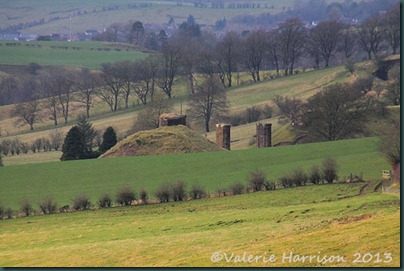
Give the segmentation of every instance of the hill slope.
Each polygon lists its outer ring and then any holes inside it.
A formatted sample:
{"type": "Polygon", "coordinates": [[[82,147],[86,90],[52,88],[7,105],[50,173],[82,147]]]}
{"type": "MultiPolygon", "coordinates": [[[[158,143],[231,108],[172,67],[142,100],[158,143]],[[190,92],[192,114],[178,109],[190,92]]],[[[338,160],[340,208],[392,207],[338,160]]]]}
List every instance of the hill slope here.
{"type": "Polygon", "coordinates": [[[161,155],[168,154],[175,154],[201,152],[209,152],[222,150],[222,149],[199,134],[182,125],[178,126],[167,126],[152,130],[139,132],[132,135],[119,142],[111,149],[101,156],[101,158],[106,158],[128,156],[161,155]]]}

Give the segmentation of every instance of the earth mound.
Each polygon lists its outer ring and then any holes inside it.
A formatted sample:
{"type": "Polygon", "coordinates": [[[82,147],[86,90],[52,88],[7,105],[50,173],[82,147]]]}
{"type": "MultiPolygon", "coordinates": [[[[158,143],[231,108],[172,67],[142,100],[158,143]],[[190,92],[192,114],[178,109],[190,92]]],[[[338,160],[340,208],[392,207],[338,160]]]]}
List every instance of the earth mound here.
{"type": "Polygon", "coordinates": [[[177,154],[201,152],[221,151],[223,149],[197,133],[182,125],[177,126],[166,126],[151,130],[138,132],[125,138],[107,152],[99,157],[104,158],[130,156],[162,155],[167,154],[177,154]]]}

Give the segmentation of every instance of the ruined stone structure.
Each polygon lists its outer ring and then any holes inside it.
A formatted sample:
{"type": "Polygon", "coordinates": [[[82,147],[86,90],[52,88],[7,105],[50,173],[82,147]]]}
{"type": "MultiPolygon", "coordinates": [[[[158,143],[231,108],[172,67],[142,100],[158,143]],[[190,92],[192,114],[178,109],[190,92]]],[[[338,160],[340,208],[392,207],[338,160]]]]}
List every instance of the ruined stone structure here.
{"type": "Polygon", "coordinates": [[[257,148],[267,147],[271,147],[272,145],[271,137],[272,129],[272,124],[267,124],[257,123],[256,128],[256,138],[257,148]]]}
{"type": "Polygon", "coordinates": [[[217,124],[216,127],[216,144],[221,147],[225,149],[230,150],[230,127],[232,127],[228,124],[217,124]]]}
{"type": "Polygon", "coordinates": [[[182,125],[186,126],[186,115],[179,115],[171,113],[167,113],[165,114],[161,114],[159,118],[159,126],[173,126],[182,125]]]}

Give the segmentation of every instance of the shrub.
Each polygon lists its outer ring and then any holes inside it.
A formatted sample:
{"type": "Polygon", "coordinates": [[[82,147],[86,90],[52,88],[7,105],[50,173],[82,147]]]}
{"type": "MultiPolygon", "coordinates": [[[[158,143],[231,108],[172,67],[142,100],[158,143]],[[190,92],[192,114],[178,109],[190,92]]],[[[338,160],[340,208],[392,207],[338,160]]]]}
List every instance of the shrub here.
{"type": "Polygon", "coordinates": [[[275,182],[269,181],[265,181],[263,184],[264,187],[266,191],[273,190],[277,189],[276,188],[276,186],[275,182]]]}
{"type": "Polygon", "coordinates": [[[185,188],[186,186],[185,182],[178,180],[172,184],[171,189],[171,195],[174,201],[182,201],[185,199],[186,193],[185,188]]]}
{"type": "Polygon", "coordinates": [[[308,179],[306,173],[300,168],[298,168],[294,170],[292,178],[293,184],[297,186],[302,186],[306,185],[308,179]]]}
{"type": "Polygon", "coordinates": [[[24,199],[21,203],[21,211],[27,216],[31,215],[30,214],[33,210],[31,203],[26,199],[24,199]]]}
{"type": "Polygon", "coordinates": [[[190,192],[190,197],[193,199],[200,199],[206,196],[206,191],[202,186],[198,184],[195,184],[191,187],[190,192]]]}
{"type": "Polygon", "coordinates": [[[127,187],[121,187],[118,191],[116,197],[116,201],[119,205],[126,206],[131,205],[132,201],[133,201],[136,199],[136,195],[134,191],[131,188],[127,187]]]}
{"type": "Polygon", "coordinates": [[[56,212],[57,208],[57,204],[54,202],[53,197],[49,196],[45,196],[38,204],[43,214],[51,214],[56,212]]]}
{"type": "Polygon", "coordinates": [[[7,208],[4,213],[3,218],[11,219],[13,216],[14,212],[11,208],[7,208]]]}
{"type": "Polygon", "coordinates": [[[160,203],[162,203],[169,202],[170,196],[170,187],[167,183],[163,183],[156,189],[155,194],[156,198],[158,199],[160,203]]]}
{"type": "Polygon", "coordinates": [[[220,188],[222,187],[218,188],[217,187],[216,192],[219,197],[223,196],[227,196],[227,190],[224,188],[220,188]]]}
{"type": "Polygon", "coordinates": [[[73,204],[72,208],[75,210],[86,210],[90,208],[91,203],[89,197],[85,194],[80,194],[75,198],[73,200],[73,204]]]}
{"type": "Polygon", "coordinates": [[[29,145],[26,143],[21,143],[21,151],[25,154],[27,154],[29,150],[29,145]]]}
{"type": "Polygon", "coordinates": [[[280,178],[279,179],[280,184],[285,188],[293,187],[294,186],[293,177],[289,175],[285,175],[280,178]]]}
{"type": "Polygon", "coordinates": [[[319,184],[321,180],[321,176],[320,169],[318,165],[314,165],[316,166],[312,166],[309,177],[310,182],[316,185],[318,185],[319,184]]]}
{"type": "Polygon", "coordinates": [[[50,148],[52,148],[56,151],[58,151],[61,146],[63,142],[63,133],[58,129],[54,129],[56,130],[51,130],[49,133],[50,148]]]}
{"type": "Polygon", "coordinates": [[[142,188],[139,194],[139,197],[143,204],[147,204],[148,202],[148,194],[146,190],[142,188]]]}
{"type": "Polygon", "coordinates": [[[256,170],[251,172],[250,172],[248,176],[247,177],[247,181],[249,185],[253,190],[254,191],[259,191],[263,189],[264,187],[265,178],[266,178],[264,174],[261,170],[256,170]]]}
{"type": "Polygon", "coordinates": [[[99,208],[108,208],[112,206],[112,200],[109,194],[110,193],[106,193],[102,194],[98,200],[98,204],[99,208]]]}
{"type": "Polygon", "coordinates": [[[236,183],[231,184],[229,188],[233,195],[236,195],[243,194],[245,190],[245,188],[244,184],[240,182],[236,182],[236,183]]]}
{"type": "Polygon", "coordinates": [[[1,167],[5,166],[3,165],[2,156],[0,152],[0,167],[1,167]]]}
{"type": "Polygon", "coordinates": [[[337,173],[338,169],[338,165],[336,160],[332,158],[328,158],[323,161],[323,163],[322,167],[324,179],[329,183],[333,183],[334,180],[337,180],[338,176],[337,173]]]}

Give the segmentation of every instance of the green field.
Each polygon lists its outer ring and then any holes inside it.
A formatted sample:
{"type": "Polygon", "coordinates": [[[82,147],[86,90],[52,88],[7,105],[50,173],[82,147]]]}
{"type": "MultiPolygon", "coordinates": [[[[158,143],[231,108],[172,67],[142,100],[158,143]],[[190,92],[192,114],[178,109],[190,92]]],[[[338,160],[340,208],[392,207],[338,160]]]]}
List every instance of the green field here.
{"type": "Polygon", "coordinates": [[[133,157],[111,158],[65,162],[54,162],[13,166],[7,166],[0,168],[1,181],[0,186],[0,200],[6,206],[17,210],[22,199],[27,199],[34,203],[38,202],[41,198],[47,195],[52,195],[59,205],[71,204],[71,200],[81,192],[87,193],[91,198],[92,202],[96,202],[99,196],[106,191],[115,194],[119,187],[128,185],[138,191],[143,187],[153,196],[155,188],[163,182],[168,181],[182,180],[188,183],[188,188],[195,183],[201,184],[213,193],[219,188],[223,188],[237,181],[244,182],[248,173],[255,169],[259,169],[266,173],[268,178],[274,181],[285,174],[290,172],[299,167],[308,170],[314,165],[320,165],[325,158],[334,157],[340,165],[339,176],[343,178],[351,174],[362,175],[367,180],[380,179],[382,169],[389,169],[389,165],[378,151],[376,146],[377,138],[364,138],[360,139],[279,147],[222,152],[198,153],[191,154],[133,157]]]}
{"type": "Polygon", "coordinates": [[[39,42],[35,41],[27,42],[0,41],[0,46],[1,64],[18,65],[26,65],[33,62],[42,65],[58,65],[84,67],[99,69],[102,63],[113,63],[118,61],[131,60],[135,60],[143,58],[148,55],[139,51],[119,46],[119,44],[111,44],[99,42],[39,42]],[[21,44],[18,46],[7,46],[8,43],[21,44]]]}
{"type": "MultiPolygon", "coordinates": [[[[52,33],[71,33],[83,32],[87,29],[96,29],[100,30],[105,28],[111,24],[117,22],[126,23],[130,20],[138,20],[144,23],[165,24],[173,17],[178,25],[186,20],[191,13],[199,24],[213,25],[217,20],[225,18],[229,20],[238,15],[243,14],[258,14],[267,13],[276,14],[280,12],[285,8],[293,7],[294,0],[255,0],[254,3],[261,5],[261,8],[247,9],[229,9],[195,8],[193,4],[181,1],[135,0],[94,0],[78,1],[80,0],[60,1],[38,0],[34,2],[26,0],[16,0],[12,1],[0,0],[0,27],[3,29],[12,25],[29,23],[43,19],[45,20],[45,24],[26,28],[21,31],[24,33],[35,33],[44,35],[52,33]],[[140,8],[141,3],[148,3],[153,5],[148,7],[140,8]],[[127,9],[129,5],[137,4],[138,8],[134,9],[127,9]],[[275,7],[268,9],[264,8],[265,4],[275,7]],[[109,9],[111,6],[118,7],[117,10],[109,9]],[[177,6],[177,2],[183,2],[181,6],[177,6]]],[[[237,2],[250,2],[244,0],[237,2]]]]}
{"type": "Polygon", "coordinates": [[[29,266],[54,267],[75,267],[184,266],[203,266],[207,267],[234,266],[254,267],[295,266],[383,267],[400,266],[400,196],[375,193],[370,188],[367,195],[358,195],[363,183],[312,186],[256,193],[229,197],[215,198],[173,203],[103,209],[45,216],[40,216],[0,221],[0,266],[7,267],[29,266]],[[302,255],[340,256],[345,258],[346,262],[321,264],[315,261],[311,263],[289,262],[282,257],[291,253],[302,255]],[[277,262],[237,263],[234,258],[228,262],[223,258],[217,262],[212,262],[212,256],[218,253],[242,257],[244,253],[248,255],[269,257],[273,253],[277,262]],[[357,252],[362,256],[366,254],[379,255],[379,260],[374,255],[371,261],[354,263],[357,252]]]}

